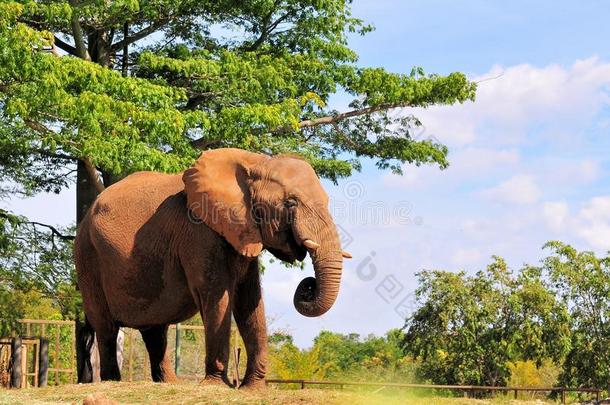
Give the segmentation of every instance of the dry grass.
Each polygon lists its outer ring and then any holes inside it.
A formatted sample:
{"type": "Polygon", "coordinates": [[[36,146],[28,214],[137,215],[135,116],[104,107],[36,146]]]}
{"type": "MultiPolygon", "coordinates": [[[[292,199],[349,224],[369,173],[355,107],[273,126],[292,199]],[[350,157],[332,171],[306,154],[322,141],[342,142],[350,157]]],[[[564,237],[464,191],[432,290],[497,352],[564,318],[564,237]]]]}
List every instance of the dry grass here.
{"type": "Polygon", "coordinates": [[[219,386],[202,386],[189,382],[183,382],[176,384],[157,384],[149,382],[139,382],[135,383],[110,383],[75,385],[65,385],[57,387],[35,388],[16,390],[0,390],[0,404],[12,405],[75,404],[82,404],[83,399],[92,393],[101,393],[106,397],[122,404],[221,404],[229,403],[240,404],[345,404],[353,405],[364,404],[411,404],[422,405],[435,404],[472,405],[498,403],[523,404],[543,403],[542,402],[510,401],[495,400],[489,401],[423,396],[417,397],[418,393],[412,391],[380,392],[376,393],[364,392],[355,392],[325,389],[290,390],[270,388],[260,392],[245,392],[219,386]]]}

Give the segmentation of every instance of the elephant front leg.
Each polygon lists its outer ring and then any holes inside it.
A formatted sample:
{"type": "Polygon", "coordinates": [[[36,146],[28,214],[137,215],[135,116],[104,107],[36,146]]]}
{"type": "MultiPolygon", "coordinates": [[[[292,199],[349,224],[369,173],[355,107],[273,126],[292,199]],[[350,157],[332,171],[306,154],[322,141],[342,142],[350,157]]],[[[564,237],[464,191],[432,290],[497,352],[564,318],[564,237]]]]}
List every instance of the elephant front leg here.
{"type": "Polygon", "coordinates": [[[231,322],[231,298],[228,290],[224,290],[219,293],[215,292],[209,295],[208,298],[202,307],[201,313],[205,331],[206,364],[205,362],[206,375],[202,383],[224,383],[231,386],[231,384],[227,376],[228,367],[230,334],[231,322]]]}
{"type": "Polygon", "coordinates": [[[241,386],[247,388],[261,388],[265,387],[265,379],[267,360],[267,336],[266,321],[260,283],[259,270],[257,261],[253,261],[249,266],[246,275],[237,286],[234,301],[234,316],[240,333],[244,342],[247,354],[247,366],[245,375],[241,386]]]}

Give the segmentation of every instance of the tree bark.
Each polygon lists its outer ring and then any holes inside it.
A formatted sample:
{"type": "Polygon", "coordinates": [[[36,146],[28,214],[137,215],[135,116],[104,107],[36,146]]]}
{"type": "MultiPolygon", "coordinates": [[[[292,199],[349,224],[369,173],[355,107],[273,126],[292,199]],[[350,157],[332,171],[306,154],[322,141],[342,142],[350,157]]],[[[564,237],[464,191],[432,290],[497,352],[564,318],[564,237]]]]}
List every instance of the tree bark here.
{"type": "MultiPolygon", "coordinates": [[[[98,189],[91,178],[89,171],[84,161],[79,160],[77,164],[76,206],[76,217],[77,225],[79,225],[85,216],[89,208],[93,203],[97,197],[98,193],[98,189]]],[[[76,341],[78,380],[79,383],[86,382],[91,382],[93,370],[89,369],[90,365],[89,354],[86,345],[85,331],[84,324],[80,319],[76,319],[75,336],[76,341]]]]}
{"type": "Polygon", "coordinates": [[[76,199],[76,209],[77,207],[76,220],[78,226],[81,223],[89,208],[93,203],[99,193],[98,188],[91,177],[84,161],[79,160],[77,164],[77,176],[76,199]]]}

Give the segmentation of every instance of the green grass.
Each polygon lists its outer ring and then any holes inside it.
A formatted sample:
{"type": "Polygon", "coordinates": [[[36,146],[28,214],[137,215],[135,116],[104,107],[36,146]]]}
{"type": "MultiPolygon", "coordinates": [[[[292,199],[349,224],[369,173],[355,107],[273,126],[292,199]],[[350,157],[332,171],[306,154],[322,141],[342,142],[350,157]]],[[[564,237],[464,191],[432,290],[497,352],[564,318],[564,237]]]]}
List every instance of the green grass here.
{"type": "Polygon", "coordinates": [[[53,404],[80,404],[89,395],[98,393],[121,404],[223,404],[227,403],[240,404],[347,404],[351,405],[368,404],[407,404],[424,405],[433,404],[468,405],[508,403],[513,404],[522,404],[545,403],[541,401],[517,401],[505,399],[481,400],[433,397],[412,390],[371,392],[357,392],[346,390],[316,389],[294,390],[279,389],[271,387],[264,391],[254,392],[240,391],[220,386],[201,386],[192,382],[182,382],[175,384],[157,384],[150,382],[142,382],[124,383],[110,383],[75,385],[65,385],[54,387],[5,390],[0,389],[0,405],[19,405],[30,404],[34,405],[53,404]]]}

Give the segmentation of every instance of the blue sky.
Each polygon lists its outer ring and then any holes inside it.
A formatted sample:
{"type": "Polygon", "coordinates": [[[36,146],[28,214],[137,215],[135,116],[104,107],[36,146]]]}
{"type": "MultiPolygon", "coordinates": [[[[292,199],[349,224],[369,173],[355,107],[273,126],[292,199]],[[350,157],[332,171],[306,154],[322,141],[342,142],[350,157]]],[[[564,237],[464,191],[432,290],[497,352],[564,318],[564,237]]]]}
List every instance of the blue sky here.
{"type": "MultiPolygon", "coordinates": [[[[271,327],[291,331],[299,345],[308,346],[320,329],[350,332],[382,334],[390,328],[403,326],[403,311],[411,309],[417,271],[430,268],[474,272],[485,267],[494,253],[507,259],[513,269],[525,263],[537,263],[543,255],[541,248],[547,240],[558,239],[601,253],[610,249],[610,93],[610,51],[607,2],[527,1],[355,1],[354,14],[376,25],[376,31],[364,37],[354,37],[350,43],[359,54],[362,66],[380,66],[392,71],[407,72],[415,65],[430,73],[465,72],[471,79],[480,81],[477,102],[458,106],[432,108],[425,111],[403,110],[421,118],[425,127],[423,137],[432,135],[450,147],[451,166],[443,172],[436,168],[404,166],[404,177],[378,171],[371,162],[365,163],[363,171],[335,186],[327,184],[335,210],[335,220],[354,239],[348,247],[355,258],[345,266],[343,287],[333,310],[319,319],[302,319],[291,307],[291,293],[303,274],[271,267],[264,277],[267,311],[272,319],[271,327]]],[[[338,106],[346,101],[338,96],[338,106]]]]}
{"type": "MultiPolygon", "coordinates": [[[[395,72],[407,72],[415,65],[430,73],[461,71],[480,83],[476,102],[458,106],[398,111],[419,116],[425,127],[421,136],[433,136],[450,147],[451,166],[443,172],[434,167],[404,167],[404,177],[377,170],[371,162],[365,162],[363,171],[335,185],[325,182],[337,223],[350,241],[347,248],[355,258],[346,263],[341,293],[333,309],[321,318],[303,318],[292,307],[292,294],[300,279],[313,273],[309,264],[304,272],[289,270],[274,264],[269,266],[262,280],[271,329],[292,332],[298,345],[308,347],[320,330],[382,334],[389,329],[402,326],[404,313],[413,307],[411,293],[416,286],[415,274],[422,269],[464,270],[471,272],[484,268],[494,254],[505,257],[514,269],[525,263],[536,263],[542,256],[541,246],[548,240],[559,239],[600,253],[610,249],[610,70],[610,14],[604,1],[521,1],[417,1],[381,0],[355,2],[354,14],[376,25],[376,31],[366,36],[352,38],[351,45],[359,53],[362,66],[380,66],[395,72]]],[[[73,220],[75,192],[68,190],[59,196],[49,195],[10,202],[10,209],[44,222],[66,224],[73,220]]],[[[337,107],[345,101],[337,96],[337,107]]]]}

